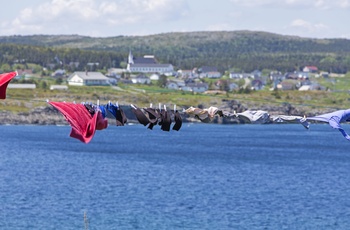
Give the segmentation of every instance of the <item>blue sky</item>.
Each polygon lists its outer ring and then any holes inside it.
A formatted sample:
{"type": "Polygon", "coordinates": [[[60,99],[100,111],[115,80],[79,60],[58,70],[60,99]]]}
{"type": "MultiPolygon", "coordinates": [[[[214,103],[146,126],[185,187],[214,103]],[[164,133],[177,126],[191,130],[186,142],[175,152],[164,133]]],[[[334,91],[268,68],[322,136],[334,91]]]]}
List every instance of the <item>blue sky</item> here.
{"type": "Polygon", "coordinates": [[[171,32],[209,31],[233,31],[240,30],[263,31],[286,35],[292,35],[311,38],[345,38],[350,39],[350,0],[208,0],[68,0],[32,0],[28,1],[18,0],[11,0],[3,4],[0,16],[0,36],[19,35],[48,34],[52,35],[63,34],[76,34],[97,37],[110,37],[122,35],[147,35],[171,32]]]}

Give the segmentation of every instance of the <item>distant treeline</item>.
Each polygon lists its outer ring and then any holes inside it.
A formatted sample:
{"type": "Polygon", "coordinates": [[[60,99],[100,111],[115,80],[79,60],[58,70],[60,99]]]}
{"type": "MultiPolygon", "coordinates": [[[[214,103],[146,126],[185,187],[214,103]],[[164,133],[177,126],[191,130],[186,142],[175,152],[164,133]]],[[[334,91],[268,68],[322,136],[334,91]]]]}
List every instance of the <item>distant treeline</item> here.
{"type": "Polygon", "coordinates": [[[215,66],[222,72],[235,69],[244,72],[250,72],[257,69],[277,70],[282,72],[300,70],[307,65],[317,66],[321,70],[336,73],[345,73],[350,71],[350,39],[317,39],[286,36],[263,32],[241,31],[231,32],[203,32],[169,33],[145,36],[123,36],[103,38],[99,38],[74,35],[43,35],[21,36],[0,36],[0,64],[11,64],[21,61],[38,64],[45,66],[50,63],[61,63],[65,66],[72,62],[79,62],[79,70],[91,68],[91,63],[100,63],[92,68],[105,69],[112,67],[124,67],[130,50],[134,56],[154,55],[160,63],[172,63],[176,69],[190,69],[203,66],[215,66]]]}

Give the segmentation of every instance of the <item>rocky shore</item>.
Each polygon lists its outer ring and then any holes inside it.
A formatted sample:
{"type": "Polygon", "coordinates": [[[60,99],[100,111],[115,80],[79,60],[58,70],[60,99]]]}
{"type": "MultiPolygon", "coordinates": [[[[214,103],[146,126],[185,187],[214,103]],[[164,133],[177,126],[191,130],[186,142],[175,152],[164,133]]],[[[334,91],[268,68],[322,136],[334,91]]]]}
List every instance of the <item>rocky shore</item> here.
{"type": "MultiPolygon", "coordinates": [[[[51,106],[50,105],[43,107],[38,107],[33,109],[29,112],[21,113],[13,113],[9,111],[0,111],[0,125],[4,125],[8,124],[17,125],[23,124],[34,125],[67,125],[68,123],[59,111],[51,106]]],[[[267,106],[259,104],[243,104],[238,101],[234,100],[223,100],[221,105],[216,107],[222,109],[232,113],[235,111],[239,113],[249,109],[250,110],[262,110],[266,111],[271,115],[283,114],[284,115],[307,115],[309,116],[324,112],[320,110],[314,111],[307,110],[309,111],[307,112],[301,109],[298,109],[290,104],[286,103],[279,106],[267,106]]],[[[127,105],[122,106],[122,107],[128,119],[128,123],[138,123],[137,119],[131,111],[131,107],[127,105]]],[[[237,123],[241,123],[237,119],[231,118],[225,118],[215,117],[212,123],[220,123],[224,124],[237,123]]],[[[183,114],[183,122],[199,122],[196,119],[189,117],[185,114],[183,114]]],[[[210,106],[204,105],[198,105],[199,108],[206,108],[210,106]]]]}

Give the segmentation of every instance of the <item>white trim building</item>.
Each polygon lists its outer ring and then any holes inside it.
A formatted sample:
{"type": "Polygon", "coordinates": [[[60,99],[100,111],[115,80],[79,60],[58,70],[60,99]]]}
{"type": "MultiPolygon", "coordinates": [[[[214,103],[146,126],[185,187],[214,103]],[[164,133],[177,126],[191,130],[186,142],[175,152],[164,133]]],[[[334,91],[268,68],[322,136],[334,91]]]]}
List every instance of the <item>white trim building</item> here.
{"type": "Polygon", "coordinates": [[[102,85],[109,85],[109,78],[103,75],[102,73],[98,72],[89,72],[85,71],[87,72],[75,72],[69,76],[67,80],[68,84],[68,85],[79,86],[83,86],[102,85]]]}

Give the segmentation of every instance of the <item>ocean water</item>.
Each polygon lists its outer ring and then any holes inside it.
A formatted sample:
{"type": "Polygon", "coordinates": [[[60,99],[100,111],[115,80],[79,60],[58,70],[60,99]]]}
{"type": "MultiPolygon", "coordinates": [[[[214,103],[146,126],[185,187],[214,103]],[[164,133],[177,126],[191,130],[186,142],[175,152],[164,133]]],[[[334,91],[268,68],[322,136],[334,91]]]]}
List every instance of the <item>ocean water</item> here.
{"type": "MultiPolygon", "coordinates": [[[[327,125],[312,125],[309,131],[298,125],[240,125],[184,124],[180,131],[163,132],[157,127],[150,131],[141,125],[118,127],[111,124],[106,130],[98,131],[88,145],[69,137],[70,126],[0,126],[0,229],[145,229],[346,229],[350,229],[350,143],[336,130],[327,125]],[[85,213],[88,221],[83,221],[85,213]]],[[[344,125],[345,130],[350,130],[350,126],[344,125]]]]}

